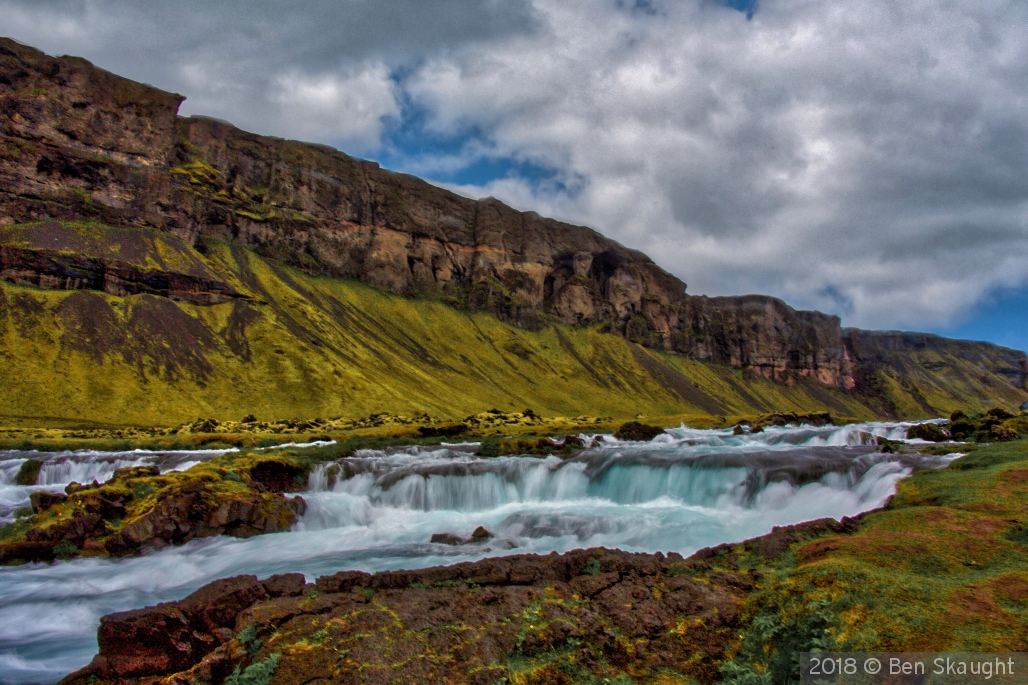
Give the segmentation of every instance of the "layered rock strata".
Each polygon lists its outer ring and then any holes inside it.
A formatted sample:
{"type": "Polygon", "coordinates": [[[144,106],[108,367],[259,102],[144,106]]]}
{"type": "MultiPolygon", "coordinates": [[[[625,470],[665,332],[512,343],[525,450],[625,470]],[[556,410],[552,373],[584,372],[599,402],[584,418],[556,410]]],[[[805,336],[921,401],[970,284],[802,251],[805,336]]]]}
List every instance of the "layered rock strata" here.
{"type": "MultiPolygon", "coordinates": [[[[20,223],[46,219],[94,219],[116,226],[150,227],[167,232],[202,250],[207,240],[230,241],[312,273],[351,278],[394,293],[443,298],[462,308],[488,311],[504,319],[532,329],[553,320],[573,324],[599,324],[648,347],[748,369],[759,376],[788,383],[801,379],[849,389],[853,384],[837,317],[797,311],[769,297],[713,298],[686,296],[684,283],[656,266],[649,258],[587,229],[515,210],[492,198],[474,201],[325,147],[253,135],[209,118],[176,116],[182,97],[112,75],[77,57],[53,58],[4,38],[0,44],[0,222],[20,223]]],[[[44,287],[83,287],[119,292],[165,292],[196,301],[220,301],[234,294],[207,281],[150,283],[108,259],[83,263],[70,256],[7,250],[0,254],[0,277],[44,287]]]]}

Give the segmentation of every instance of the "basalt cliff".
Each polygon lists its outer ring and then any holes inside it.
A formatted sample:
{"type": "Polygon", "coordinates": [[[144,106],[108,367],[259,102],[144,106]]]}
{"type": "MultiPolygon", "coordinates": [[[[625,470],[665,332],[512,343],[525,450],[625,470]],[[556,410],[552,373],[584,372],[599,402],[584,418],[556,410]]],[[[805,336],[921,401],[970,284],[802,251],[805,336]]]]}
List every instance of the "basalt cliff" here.
{"type": "Polygon", "coordinates": [[[125,417],[157,416],[173,403],[167,393],[201,397],[199,409],[230,413],[227,404],[201,398],[221,382],[249,398],[271,378],[281,389],[294,383],[337,393],[314,407],[292,400],[267,403],[295,413],[392,408],[421,394],[411,407],[438,411],[456,401],[426,388],[459,378],[484,384],[475,399],[512,408],[526,401],[557,410],[546,394],[577,397],[596,391],[616,397],[598,410],[621,414],[634,397],[646,412],[723,414],[749,410],[828,408],[845,415],[933,415],[988,399],[1015,405],[1027,398],[1025,353],[978,343],[962,343],[919,334],[882,334],[841,328],[838,317],[796,310],[769,296],[701,297],[686,295],[686,285],[641,254],[582,227],[515,210],[492,198],[475,201],[323,146],[254,135],[209,118],[177,116],[183,97],[110,74],[77,57],[51,57],[10,40],[0,39],[0,343],[5,375],[20,378],[6,393],[0,414],[40,417],[55,400],[84,418],[90,404],[126,412],[125,417]],[[148,407],[103,405],[105,395],[129,396],[157,396],[148,407]],[[368,400],[365,389],[376,384],[390,387],[368,400]],[[405,298],[406,306],[356,284],[405,298]],[[161,385],[186,380],[193,386],[169,391],[161,385]],[[490,346],[491,362],[478,360],[481,345],[490,346]],[[75,383],[93,386],[86,396],[76,395],[75,383]],[[36,367],[57,363],[57,375],[36,367]],[[87,365],[110,366],[98,376],[87,365]]]}

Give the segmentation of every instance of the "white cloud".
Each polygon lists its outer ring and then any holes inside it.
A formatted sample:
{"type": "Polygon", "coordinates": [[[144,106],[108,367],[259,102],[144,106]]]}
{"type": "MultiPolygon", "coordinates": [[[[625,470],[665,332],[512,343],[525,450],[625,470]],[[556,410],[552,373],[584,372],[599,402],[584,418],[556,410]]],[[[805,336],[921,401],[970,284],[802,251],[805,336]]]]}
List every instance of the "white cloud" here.
{"type": "Polygon", "coordinates": [[[779,295],[797,304],[844,311],[848,323],[869,326],[940,325],[961,314],[995,287],[1028,282],[1028,122],[1023,119],[1028,72],[1025,5],[1012,2],[879,3],[854,0],[830,3],[766,1],[750,22],[741,13],[702,2],[666,3],[657,16],[631,14],[604,0],[576,3],[536,0],[539,31],[468,48],[430,61],[404,84],[414,100],[436,115],[432,124],[441,130],[480,125],[503,154],[534,160],[586,180],[576,197],[531,196],[526,185],[505,179],[480,190],[522,207],[540,206],[575,222],[588,224],[647,253],[690,284],[690,291],[723,294],[756,291],[779,295]]]}
{"type": "Polygon", "coordinates": [[[443,138],[477,132],[464,149],[412,157],[404,170],[443,177],[483,155],[508,158],[556,170],[558,183],[535,184],[515,177],[457,189],[465,195],[499,197],[518,207],[589,225],[646,253],[687,282],[692,293],[729,294],[760,292],[843,314],[845,324],[875,327],[943,326],[1000,287],[1028,284],[1028,11],[1021,0],[910,0],[899,4],[864,0],[763,0],[752,20],[711,0],[653,1],[654,12],[636,11],[620,0],[429,1],[367,0],[211,4],[197,0],[140,5],[126,0],[0,0],[1,31],[52,52],[81,54],[112,70],[188,95],[186,111],[217,116],[257,132],[340,144],[359,154],[375,154],[386,122],[402,113],[402,101],[427,114],[427,131],[443,138]]]}

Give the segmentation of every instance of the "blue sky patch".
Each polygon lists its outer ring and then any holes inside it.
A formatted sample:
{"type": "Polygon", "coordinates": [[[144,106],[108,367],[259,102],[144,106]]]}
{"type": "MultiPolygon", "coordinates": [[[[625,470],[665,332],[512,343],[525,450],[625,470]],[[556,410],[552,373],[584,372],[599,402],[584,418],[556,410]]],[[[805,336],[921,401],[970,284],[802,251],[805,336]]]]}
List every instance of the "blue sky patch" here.
{"type": "Polygon", "coordinates": [[[1022,288],[999,291],[978,306],[971,316],[962,323],[948,328],[936,328],[931,331],[947,337],[994,342],[999,345],[1023,351],[1028,349],[1028,286],[1022,288]]]}
{"type": "Polygon", "coordinates": [[[746,14],[747,18],[751,19],[757,9],[758,5],[757,0],[722,0],[726,6],[730,7],[746,14]]]}
{"type": "Polygon", "coordinates": [[[563,181],[559,170],[539,162],[496,153],[494,144],[486,132],[479,127],[470,125],[452,132],[439,132],[428,125],[429,113],[424,109],[408,101],[404,104],[402,118],[392,122],[386,132],[382,148],[366,156],[388,169],[413,174],[434,182],[462,185],[483,186],[494,180],[509,178],[522,179],[534,188],[545,186],[549,192],[574,193],[574,188],[563,181]]]}

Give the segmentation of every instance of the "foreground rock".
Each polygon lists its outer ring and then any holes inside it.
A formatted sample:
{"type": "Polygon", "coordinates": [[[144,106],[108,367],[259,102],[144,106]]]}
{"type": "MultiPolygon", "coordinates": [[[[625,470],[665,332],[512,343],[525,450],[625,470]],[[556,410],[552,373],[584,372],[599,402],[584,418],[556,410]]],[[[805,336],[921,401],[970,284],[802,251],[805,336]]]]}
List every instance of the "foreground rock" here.
{"type": "Polygon", "coordinates": [[[237,672],[240,682],[306,683],[310,682],[363,683],[401,682],[491,684],[499,682],[558,683],[663,675],[672,682],[720,680],[718,665],[738,647],[742,605],[763,575],[754,568],[741,569],[736,561],[741,553],[777,560],[794,544],[826,534],[853,533],[859,522],[826,519],[780,529],[745,543],[702,550],[688,560],[677,554],[635,554],[599,548],[545,556],[520,555],[420,570],[370,574],[346,570],[305,585],[301,574],[277,575],[259,582],[255,575],[216,580],[183,600],[103,617],[98,633],[99,653],[87,667],[63,679],[63,685],[94,683],[221,683],[237,672]]]}
{"type": "Polygon", "coordinates": [[[181,473],[160,474],[156,467],[130,467],[118,469],[108,482],[85,485],[71,483],[64,494],[39,491],[31,496],[33,515],[0,529],[0,563],[11,564],[69,558],[76,556],[126,556],[170,545],[182,544],[194,538],[226,534],[239,537],[288,530],[305,511],[307,503],[300,497],[286,498],[282,493],[300,489],[306,484],[307,468],[282,457],[203,463],[181,473]]]}
{"type": "Polygon", "coordinates": [[[260,583],[253,575],[217,581],[181,601],[104,617],[99,630],[100,653],[88,667],[66,678],[62,683],[139,682],[146,677],[167,676],[163,683],[219,683],[236,668],[261,667],[276,654],[274,682],[403,682],[496,683],[514,668],[538,681],[557,682],[560,674],[614,676],[629,671],[680,673],[710,681],[711,664],[722,658],[737,625],[738,605],[750,583],[742,577],[708,583],[681,574],[684,560],[679,555],[646,555],[596,549],[549,556],[524,555],[422,570],[379,573],[341,572],[305,586],[300,575],[275,576],[260,583]]]}

